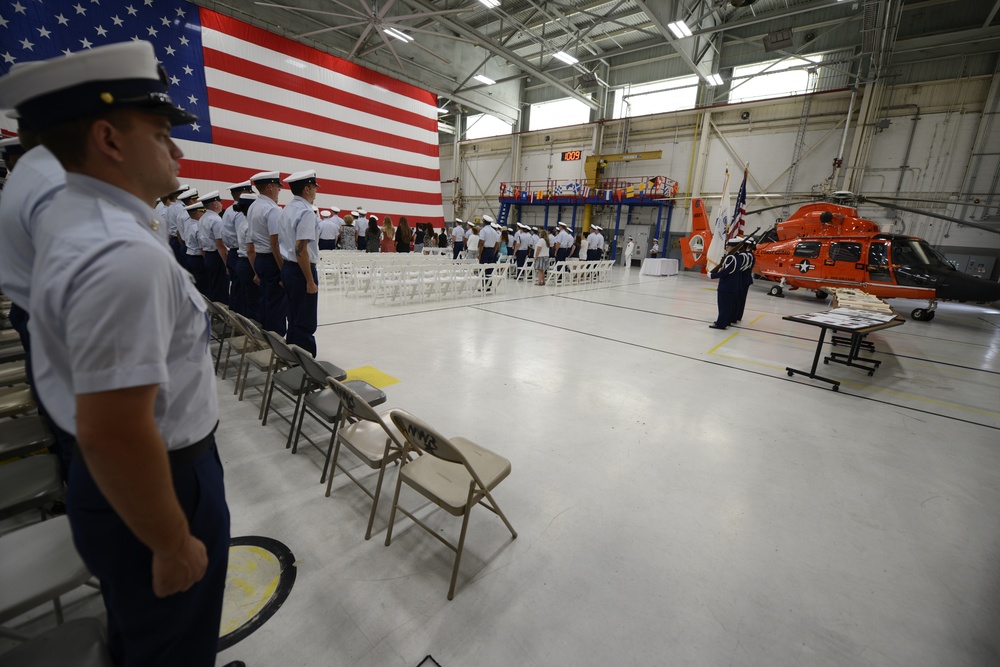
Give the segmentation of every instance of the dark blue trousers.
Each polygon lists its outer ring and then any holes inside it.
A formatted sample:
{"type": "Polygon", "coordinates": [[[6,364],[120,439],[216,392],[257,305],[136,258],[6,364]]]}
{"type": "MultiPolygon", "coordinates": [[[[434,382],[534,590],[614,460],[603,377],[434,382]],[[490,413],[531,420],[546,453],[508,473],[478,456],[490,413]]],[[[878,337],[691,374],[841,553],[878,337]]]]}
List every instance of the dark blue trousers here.
{"type": "Polygon", "coordinates": [[[460,242],[453,242],[453,260],[457,260],[459,253],[463,251],[465,247],[464,241],[460,242]]]}
{"type": "Polygon", "coordinates": [[[336,248],[336,239],[318,239],[318,246],[320,250],[332,250],[336,248]]]}
{"type": "Polygon", "coordinates": [[[556,262],[562,262],[566,261],[567,257],[569,256],[569,252],[570,248],[559,248],[556,252],[556,262]]]}
{"type": "Polygon", "coordinates": [[[35,389],[31,359],[31,347],[28,326],[29,317],[28,313],[16,304],[12,303],[9,314],[9,319],[12,326],[19,335],[22,346],[25,351],[25,370],[30,390],[37,407],[38,414],[42,417],[55,436],[55,445],[48,447],[49,451],[58,456],[63,480],[67,479],[70,464],[75,444],[75,436],[59,428],[49,416],[42,402],[35,389]]]}
{"type": "Polygon", "coordinates": [[[208,296],[205,264],[204,257],[200,254],[196,255],[186,255],[186,265],[189,271],[194,277],[196,287],[200,293],[208,296]]]}
{"type": "Polygon", "coordinates": [[[229,301],[229,282],[225,264],[216,249],[206,253],[204,258],[206,277],[206,294],[213,302],[217,302],[228,305],[229,301]]]}
{"type": "Polygon", "coordinates": [[[519,269],[524,266],[526,259],[528,255],[528,250],[518,250],[515,254],[515,258],[516,265],[519,269]]]}
{"type": "Polygon", "coordinates": [[[238,254],[236,249],[230,249],[227,254],[226,266],[228,273],[228,304],[231,310],[240,314],[244,314],[241,309],[243,300],[241,292],[242,288],[236,268],[238,260],[238,254]]]}
{"type": "Polygon", "coordinates": [[[186,254],[184,247],[176,236],[177,235],[170,235],[168,243],[178,262],[183,267],[187,267],[186,254]]]}
{"type": "Polygon", "coordinates": [[[261,293],[259,322],[264,329],[275,332],[283,337],[287,331],[286,317],[287,313],[287,304],[285,291],[280,283],[281,277],[278,265],[272,254],[268,253],[257,253],[254,267],[260,280],[261,293]]]}
{"type": "Polygon", "coordinates": [[[236,265],[236,271],[239,281],[242,301],[238,306],[242,309],[237,311],[244,316],[255,320],[259,317],[260,311],[260,287],[254,283],[254,270],[250,263],[249,259],[245,257],[238,257],[236,265]]]}
{"type": "Polygon", "coordinates": [[[115,664],[130,667],[214,667],[216,658],[226,577],[230,536],[230,518],[225,496],[222,467],[214,443],[208,451],[190,465],[172,467],[174,489],[189,522],[191,533],[205,544],[209,566],[203,579],[186,591],[158,599],[152,591],[152,552],[138,540],[108,503],[94,482],[83,462],[75,458],[70,470],[67,509],[76,548],[90,572],[100,580],[101,590],[107,610],[109,650],[115,664]]]}
{"type": "MultiPolygon", "coordinates": [[[[317,351],[315,339],[315,334],[317,327],[318,294],[308,294],[306,290],[307,282],[299,264],[285,261],[282,270],[282,276],[289,304],[289,324],[286,341],[290,345],[294,344],[308,351],[315,357],[317,351]]],[[[316,269],[314,263],[310,268],[314,283],[318,280],[316,269]]]]}
{"type": "Polygon", "coordinates": [[[589,249],[588,247],[587,254],[587,261],[600,261],[602,252],[600,249],[589,249]]]}

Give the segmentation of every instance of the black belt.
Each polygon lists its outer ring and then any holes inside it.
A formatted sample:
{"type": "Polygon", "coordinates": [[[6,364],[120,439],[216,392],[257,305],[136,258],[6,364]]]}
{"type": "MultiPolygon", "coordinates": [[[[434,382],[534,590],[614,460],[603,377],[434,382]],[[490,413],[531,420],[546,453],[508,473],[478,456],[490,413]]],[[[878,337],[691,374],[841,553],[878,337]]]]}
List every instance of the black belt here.
{"type": "MultiPolygon", "coordinates": [[[[209,450],[214,441],[214,434],[218,426],[218,421],[208,435],[199,441],[193,444],[183,448],[175,450],[168,450],[167,454],[171,468],[176,468],[187,467],[194,463],[209,450]]],[[[79,444],[74,440],[73,452],[75,457],[80,457],[79,444]]]]}

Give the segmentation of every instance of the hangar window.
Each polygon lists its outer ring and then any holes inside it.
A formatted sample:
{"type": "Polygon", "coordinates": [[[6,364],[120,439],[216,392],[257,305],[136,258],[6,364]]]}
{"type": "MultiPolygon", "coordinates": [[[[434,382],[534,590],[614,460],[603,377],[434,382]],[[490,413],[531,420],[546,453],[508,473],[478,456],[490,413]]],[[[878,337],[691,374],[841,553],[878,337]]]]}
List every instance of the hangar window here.
{"type": "Polygon", "coordinates": [[[801,242],[796,245],[794,253],[794,256],[806,258],[815,258],[819,256],[821,246],[821,242],[801,242]]]}
{"type": "Polygon", "coordinates": [[[590,119],[590,108],[585,104],[573,98],[566,98],[547,102],[532,104],[530,108],[529,119],[529,131],[540,130],[571,125],[587,124],[590,119]]]}
{"type": "Polygon", "coordinates": [[[686,76],[638,85],[630,85],[616,90],[613,114],[613,118],[633,117],[651,114],[662,113],[694,108],[696,104],[699,78],[696,76],[686,76]]]}
{"type": "Polygon", "coordinates": [[[838,262],[850,262],[855,263],[860,262],[861,256],[861,243],[835,242],[830,245],[829,256],[831,260],[838,262]]]}
{"type": "Polygon", "coordinates": [[[730,103],[803,94],[814,90],[816,74],[810,75],[809,68],[816,72],[816,65],[822,62],[822,56],[794,56],[782,59],[764,62],[753,65],[735,67],[728,99],[730,103]]]}
{"type": "Polygon", "coordinates": [[[467,127],[465,135],[465,140],[471,140],[503,135],[511,134],[512,130],[512,125],[496,117],[489,114],[468,115],[467,122],[467,127]]]}

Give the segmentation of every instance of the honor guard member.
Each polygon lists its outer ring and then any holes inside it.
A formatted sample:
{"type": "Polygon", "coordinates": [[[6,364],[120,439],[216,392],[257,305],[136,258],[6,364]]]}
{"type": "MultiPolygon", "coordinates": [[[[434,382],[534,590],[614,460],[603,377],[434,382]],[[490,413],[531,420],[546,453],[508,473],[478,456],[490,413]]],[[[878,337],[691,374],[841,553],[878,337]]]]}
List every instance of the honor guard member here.
{"type": "Polygon", "coordinates": [[[480,264],[491,264],[497,262],[497,253],[500,243],[500,234],[498,230],[499,226],[491,215],[486,214],[483,217],[484,224],[479,236],[478,251],[480,264]]]}
{"type": "Polygon", "coordinates": [[[602,257],[604,244],[605,240],[602,233],[602,228],[592,224],[590,233],[587,238],[588,244],[587,261],[600,261],[602,257]]]}
{"type": "Polygon", "coordinates": [[[70,468],[66,506],[76,548],[90,572],[97,577],[107,610],[108,642],[113,663],[120,665],[207,667],[214,665],[217,652],[230,537],[222,469],[212,434],[218,419],[217,393],[209,347],[210,326],[205,303],[171,255],[152,207],[155,197],[176,189],[181,152],[170,138],[171,126],[196,119],[171,103],[150,42],[128,41],[61,56],[0,79],[0,107],[15,107],[21,118],[30,118],[42,141],[68,171],[66,187],[54,197],[35,233],[36,265],[46,269],[32,272],[30,313],[37,387],[55,422],[77,437],[78,448],[70,468]]]}
{"type": "Polygon", "coordinates": [[[624,251],[624,259],[623,257],[624,266],[628,269],[632,269],[632,260],[635,248],[635,243],[632,237],[629,235],[624,251]]]}
{"type": "Polygon", "coordinates": [[[573,242],[573,237],[569,232],[566,224],[561,221],[557,223],[558,232],[555,237],[555,241],[554,246],[556,262],[564,262],[568,256],[573,242]]]}
{"type": "Polygon", "coordinates": [[[357,212],[358,213],[355,217],[355,226],[357,229],[357,237],[360,241],[366,235],[369,222],[369,217],[367,211],[360,207],[358,207],[357,212]]]}
{"type": "Polygon", "coordinates": [[[514,236],[514,252],[516,265],[519,269],[524,266],[527,257],[530,250],[530,232],[527,226],[520,223],[516,223],[517,231],[514,236]]]}
{"type": "Polygon", "coordinates": [[[250,241],[251,237],[249,224],[246,213],[252,203],[259,197],[255,193],[245,193],[239,195],[239,200],[231,207],[235,212],[235,220],[237,240],[237,252],[236,271],[238,278],[239,291],[236,298],[234,311],[251,319],[258,317],[260,304],[260,294],[259,281],[253,267],[253,245],[250,241]]]}
{"type": "Polygon", "coordinates": [[[459,255],[465,248],[465,239],[466,235],[462,219],[458,218],[455,218],[455,223],[452,232],[453,260],[457,260],[459,255]]]}
{"type": "Polygon", "coordinates": [[[319,239],[318,244],[320,250],[333,250],[336,246],[336,241],[342,221],[338,216],[340,209],[332,206],[331,210],[323,210],[320,215],[319,230],[319,239]]]}
{"type": "Polygon", "coordinates": [[[289,326],[286,340],[289,345],[295,344],[316,356],[315,334],[317,322],[318,290],[316,264],[319,255],[317,218],[312,209],[318,188],[315,170],[296,172],[285,179],[294,197],[292,202],[285,206],[282,213],[284,227],[288,230],[294,242],[293,256],[286,259],[281,273],[289,303],[289,326]]]}
{"type": "Polygon", "coordinates": [[[260,281],[261,299],[258,319],[263,328],[283,336],[287,333],[286,317],[287,307],[285,292],[280,280],[281,266],[283,262],[280,252],[278,239],[281,226],[281,210],[276,202],[282,185],[279,172],[260,172],[250,179],[259,193],[258,199],[250,206],[247,215],[251,231],[251,241],[254,247],[254,269],[260,281]]]}
{"type": "Polygon", "coordinates": [[[747,238],[744,242],[745,249],[739,253],[741,260],[740,270],[741,280],[741,286],[735,307],[734,316],[734,321],[741,321],[744,312],[747,295],[750,288],[754,281],[752,276],[755,263],[754,247],[755,241],[753,238],[747,238]]]}
{"type": "Polygon", "coordinates": [[[735,322],[735,313],[738,297],[742,288],[741,259],[738,254],[731,251],[742,242],[742,238],[735,238],[727,241],[726,245],[729,250],[720,263],[709,274],[710,278],[719,280],[717,292],[718,315],[716,321],[709,328],[724,329],[735,322]]]}
{"type": "Polygon", "coordinates": [[[194,278],[197,291],[207,296],[207,288],[208,284],[202,244],[202,237],[200,220],[206,209],[200,200],[183,207],[186,217],[181,223],[186,225],[185,237],[187,268],[194,278]]]}
{"type": "MultiPolygon", "coordinates": [[[[206,274],[207,296],[214,302],[218,302],[228,306],[229,302],[229,282],[227,265],[228,255],[228,248],[224,240],[223,220],[220,215],[222,208],[221,196],[218,190],[204,194],[201,200],[207,210],[199,221],[206,244],[203,248],[206,274]]],[[[235,237],[231,240],[235,244],[235,237]]]]}
{"type": "Polygon", "coordinates": [[[657,258],[660,250],[658,240],[654,240],[649,252],[649,258],[657,258]]]}
{"type": "Polygon", "coordinates": [[[9,171],[0,202],[0,288],[11,300],[8,319],[19,336],[25,353],[24,364],[26,377],[40,414],[56,435],[56,444],[48,449],[59,456],[62,475],[65,480],[74,444],[73,437],[58,427],[51,419],[36,391],[31,356],[31,342],[28,330],[31,276],[35,263],[34,234],[53,197],[64,188],[66,177],[65,170],[53,154],[38,142],[37,134],[30,129],[30,120],[22,117],[19,121],[19,137],[5,140],[4,160],[9,171]],[[20,149],[28,149],[22,155],[20,149]],[[17,141],[17,149],[12,148],[17,141]]]}
{"type": "Polygon", "coordinates": [[[229,295],[228,304],[230,308],[235,310],[234,305],[235,301],[240,298],[238,294],[241,288],[238,284],[238,275],[236,269],[238,257],[237,249],[236,220],[237,212],[234,207],[239,200],[241,194],[252,192],[252,184],[248,180],[241,183],[232,185],[228,187],[233,203],[221,214],[223,225],[223,241],[227,248],[226,266],[228,271],[229,287],[229,295]]]}

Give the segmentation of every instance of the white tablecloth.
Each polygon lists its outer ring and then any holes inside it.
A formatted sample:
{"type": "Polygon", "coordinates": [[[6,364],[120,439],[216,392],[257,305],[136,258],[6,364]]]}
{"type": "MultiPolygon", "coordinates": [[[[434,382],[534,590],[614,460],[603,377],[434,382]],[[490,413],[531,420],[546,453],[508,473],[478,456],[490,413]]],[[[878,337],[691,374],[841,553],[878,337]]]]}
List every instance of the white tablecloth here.
{"type": "Polygon", "coordinates": [[[654,275],[658,276],[669,275],[676,275],[678,272],[678,260],[669,258],[647,258],[642,261],[641,272],[642,275],[654,275]]]}

